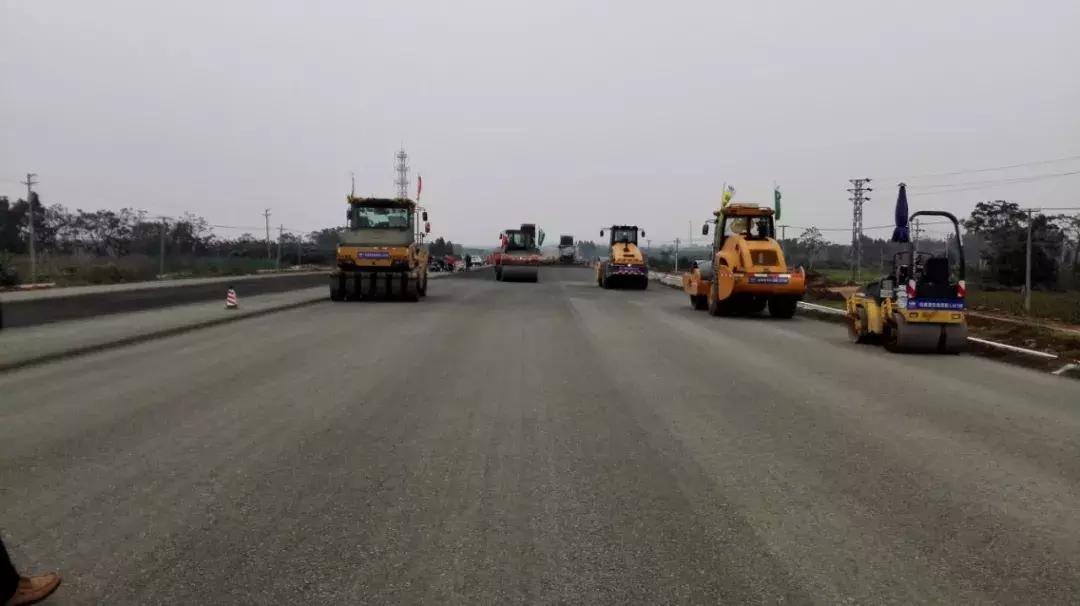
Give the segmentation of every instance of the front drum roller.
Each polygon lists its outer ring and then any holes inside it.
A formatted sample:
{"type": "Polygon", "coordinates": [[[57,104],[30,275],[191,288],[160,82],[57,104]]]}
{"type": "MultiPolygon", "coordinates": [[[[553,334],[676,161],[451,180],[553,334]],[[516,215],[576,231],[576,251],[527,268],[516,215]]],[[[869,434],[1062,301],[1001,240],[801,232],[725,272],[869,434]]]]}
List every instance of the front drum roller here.
{"type": "Polygon", "coordinates": [[[715,280],[710,286],[707,297],[707,309],[710,315],[715,316],[729,316],[734,314],[734,306],[729,293],[728,299],[724,299],[719,296],[720,288],[715,280]]]}
{"type": "Polygon", "coordinates": [[[958,324],[948,324],[944,326],[945,337],[943,345],[943,353],[961,353],[967,350],[967,327],[965,322],[958,324]]]}
{"type": "Polygon", "coordinates": [[[943,325],[930,323],[924,324],[908,322],[901,314],[894,314],[895,326],[889,343],[891,352],[937,352],[943,336],[943,325]]]}
{"type": "Polygon", "coordinates": [[[731,298],[735,288],[735,277],[732,271],[724,266],[716,268],[715,277],[715,282],[717,286],[716,297],[719,302],[723,302],[731,298]]]}
{"type": "Polygon", "coordinates": [[[847,326],[849,339],[854,343],[861,344],[869,342],[869,335],[867,331],[868,322],[866,309],[863,307],[858,307],[855,314],[848,314],[848,321],[847,326]]]}

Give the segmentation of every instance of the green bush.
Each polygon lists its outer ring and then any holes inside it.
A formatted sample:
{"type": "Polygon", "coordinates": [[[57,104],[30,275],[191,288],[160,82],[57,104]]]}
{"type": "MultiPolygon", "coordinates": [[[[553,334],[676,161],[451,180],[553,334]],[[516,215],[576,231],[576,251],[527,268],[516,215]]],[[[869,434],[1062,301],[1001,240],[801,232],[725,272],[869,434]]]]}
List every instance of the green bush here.
{"type": "MultiPolygon", "coordinates": [[[[1031,300],[1031,315],[1080,325],[1080,291],[1061,292],[1033,290],[1031,300]]],[[[1024,316],[1024,298],[1021,293],[1014,291],[972,291],[967,294],[968,304],[974,307],[983,307],[1024,316]]]]}
{"type": "Polygon", "coordinates": [[[20,283],[19,276],[15,266],[13,257],[7,253],[0,252],[0,287],[6,287],[15,286],[20,283]]]}
{"type": "Polygon", "coordinates": [[[123,274],[115,264],[110,263],[108,264],[91,266],[85,269],[82,277],[87,281],[93,284],[106,284],[119,282],[123,282],[123,274]]]}

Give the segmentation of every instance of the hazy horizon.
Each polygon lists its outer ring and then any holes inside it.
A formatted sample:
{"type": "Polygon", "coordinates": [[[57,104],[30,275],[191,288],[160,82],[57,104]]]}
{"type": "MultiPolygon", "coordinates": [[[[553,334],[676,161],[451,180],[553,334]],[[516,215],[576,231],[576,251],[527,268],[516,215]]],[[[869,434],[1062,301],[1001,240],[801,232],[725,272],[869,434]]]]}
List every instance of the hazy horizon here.
{"type": "MultiPolygon", "coordinates": [[[[495,245],[501,228],[534,221],[549,235],[598,240],[601,226],[629,222],[647,230],[654,244],[698,232],[727,182],[737,187],[736,199],[770,204],[774,182],[783,188],[783,224],[842,228],[851,225],[847,178],[874,177],[865,225],[891,224],[896,182],[907,179],[913,208],[941,208],[965,215],[978,200],[1005,198],[1029,206],[1078,206],[1079,175],[1009,184],[992,181],[1080,171],[1080,37],[1080,2],[805,3],[603,2],[314,3],[204,2],[164,5],[127,2],[20,2],[0,1],[3,128],[0,140],[0,195],[22,198],[25,172],[38,172],[43,201],[81,209],[133,207],[173,216],[189,210],[222,225],[261,227],[263,208],[272,208],[271,224],[306,230],[341,224],[351,171],[361,194],[392,195],[394,154],[403,143],[411,157],[413,186],[420,172],[435,235],[472,246],[495,245]],[[1069,160],[996,171],[929,177],[924,175],[1064,158],[1069,160]],[[952,191],[930,185],[971,184],[952,191]]],[[[850,235],[832,231],[829,238],[844,242],[850,235]]]]}

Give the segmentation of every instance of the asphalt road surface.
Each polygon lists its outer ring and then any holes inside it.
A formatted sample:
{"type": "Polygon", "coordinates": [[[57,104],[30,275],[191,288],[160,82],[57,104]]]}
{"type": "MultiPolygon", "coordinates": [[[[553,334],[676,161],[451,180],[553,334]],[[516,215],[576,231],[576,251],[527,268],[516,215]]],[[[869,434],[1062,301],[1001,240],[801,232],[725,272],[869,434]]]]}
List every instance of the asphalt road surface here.
{"type": "Polygon", "coordinates": [[[60,567],[67,579],[51,604],[664,603],[1078,603],[1080,590],[1080,383],[972,357],[902,356],[847,343],[842,326],[813,320],[717,319],[692,310],[682,293],[655,285],[647,291],[601,291],[585,269],[544,269],[539,283],[494,283],[488,271],[435,283],[422,303],[326,303],[0,375],[0,526],[18,562],[29,568],[60,567]]]}

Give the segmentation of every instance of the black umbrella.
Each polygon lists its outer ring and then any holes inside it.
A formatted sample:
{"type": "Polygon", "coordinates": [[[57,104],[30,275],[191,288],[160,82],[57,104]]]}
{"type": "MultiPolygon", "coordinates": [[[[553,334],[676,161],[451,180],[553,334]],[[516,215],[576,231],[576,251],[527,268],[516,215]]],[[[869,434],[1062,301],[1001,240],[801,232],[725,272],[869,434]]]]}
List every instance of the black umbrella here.
{"type": "Polygon", "coordinates": [[[906,192],[906,185],[900,182],[898,196],[895,211],[895,228],[892,237],[892,242],[905,243],[909,242],[908,215],[908,208],[906,192]]]}

